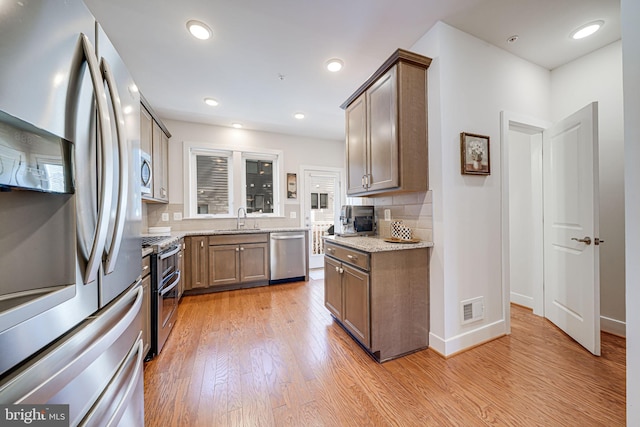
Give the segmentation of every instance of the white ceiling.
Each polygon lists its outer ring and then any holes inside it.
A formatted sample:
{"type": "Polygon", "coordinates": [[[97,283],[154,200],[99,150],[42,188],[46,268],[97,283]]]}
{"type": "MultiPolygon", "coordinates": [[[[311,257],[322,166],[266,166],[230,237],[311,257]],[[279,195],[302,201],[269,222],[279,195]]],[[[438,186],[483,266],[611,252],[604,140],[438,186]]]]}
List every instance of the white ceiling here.
{"type": "Polygon", "coordinates": [[[552,69],[620,39],[620,0],[250,0],[85,0],[128,65],[144,96],[162,118],[227,126],[239,121],[248,129],[339,140],[344,138],[344,112],[338,107],[398,48],[408,49],[438,21],[442,21],[543,67],[552,69]],[[213,30],[215,36],[207,41],[196,40],[186,31],[186,22],[192,19],[204,20],[213,30]],[[569,38],[570,32],[585,23],[600,19],[605,21],[604,27],[591,38],[575,41],[569,38]],[[343,59],[346,67],[339,73],[328,73],[323,64],[333,56],[343,59]],[[202,102],[205,97],[213,97],[221,103],[216,107],[209,107],[202,102]],[[306,113],[305,120],[293,119],[294,112],[306,113]],[[513,35],[519,35],[518,42],[510,44],[505,40],[513,35]]]}

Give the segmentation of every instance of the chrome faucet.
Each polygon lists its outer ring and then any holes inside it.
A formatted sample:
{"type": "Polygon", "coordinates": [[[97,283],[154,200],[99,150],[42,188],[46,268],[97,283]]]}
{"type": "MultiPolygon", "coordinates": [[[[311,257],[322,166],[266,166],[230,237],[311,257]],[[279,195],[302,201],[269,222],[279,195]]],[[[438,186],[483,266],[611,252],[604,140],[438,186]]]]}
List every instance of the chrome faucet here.
{"type": "Polygon", "coordinates": [[[246,210],[242,207],[241,206],[238,210],[237,217],[237,229],[240,229],[240,227],[244,227],[245,225],[245,221],[240,222],[240,214],[241,210],[243,213],[243,217],[246,221],[246,210]]]}

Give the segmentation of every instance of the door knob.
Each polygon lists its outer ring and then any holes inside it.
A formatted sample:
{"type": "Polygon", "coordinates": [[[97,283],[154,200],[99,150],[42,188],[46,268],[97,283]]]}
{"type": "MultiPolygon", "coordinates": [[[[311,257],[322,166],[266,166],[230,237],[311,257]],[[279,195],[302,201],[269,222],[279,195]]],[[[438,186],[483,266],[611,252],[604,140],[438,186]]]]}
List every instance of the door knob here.
{"type": "Polygon", "coordinates": [[[591,243],[591,238],[587,236],[581,239],[575,238],[571,238],[571,240],[572,240],[584,243],[587,245],[590,245],[591,243]]]}

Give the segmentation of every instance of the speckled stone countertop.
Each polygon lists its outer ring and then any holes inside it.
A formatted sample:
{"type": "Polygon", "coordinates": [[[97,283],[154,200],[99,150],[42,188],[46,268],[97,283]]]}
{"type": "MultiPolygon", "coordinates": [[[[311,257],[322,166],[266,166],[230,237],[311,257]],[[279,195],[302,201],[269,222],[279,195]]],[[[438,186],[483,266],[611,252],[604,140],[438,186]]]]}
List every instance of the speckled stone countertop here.
{"type": "Polygon", "coordinates": [[[370,237],[363,237],[355,236],[351,237],[329,236],[322,237],[327,241],[330,241],[340,245],[371,253],[378,252],[404,250],[433,247],[433,242],[422,241],[414,243],[396,243],[386,242],[383,238],[378,236],[370,237]]]}

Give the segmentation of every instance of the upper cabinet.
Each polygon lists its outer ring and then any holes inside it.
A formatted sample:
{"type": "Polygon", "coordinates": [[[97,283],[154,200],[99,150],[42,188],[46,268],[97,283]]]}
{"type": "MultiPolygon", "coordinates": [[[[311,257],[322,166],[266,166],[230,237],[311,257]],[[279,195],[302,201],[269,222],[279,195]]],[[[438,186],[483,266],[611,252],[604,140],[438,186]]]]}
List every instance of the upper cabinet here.
{"type": "Polygon", "coordinates": [[[143,97],[141,97],[142,102],[140,130],[141,134],[141,150],[151,156],[152,172],[152,185],[150,194],[143,194],[143,200],[150,202],[155,202],[168,203],[168,143],[171,136],[166,128],[155,114],[143,97]]]}
{"type": "Polygon", "coordinates": [[[431,62],[429,58],[399,49],[341,106],[346,112],[346,151],[347,173],[347,194],[351,196],[363,196],[387,193],[426,191],[428,187],[427,120],[427,70],[431,62]]]}

